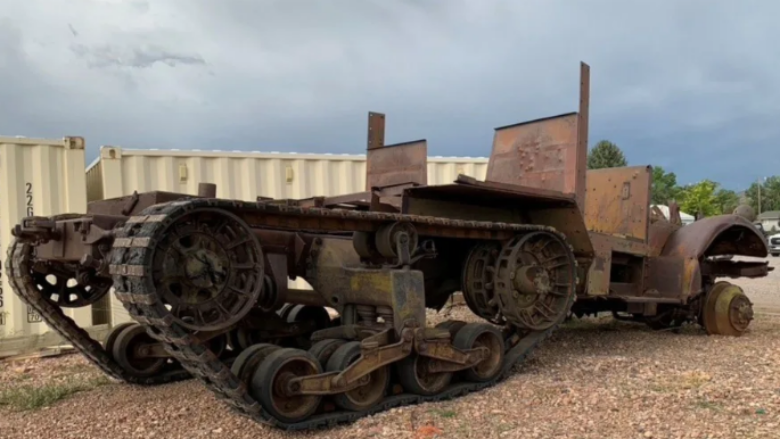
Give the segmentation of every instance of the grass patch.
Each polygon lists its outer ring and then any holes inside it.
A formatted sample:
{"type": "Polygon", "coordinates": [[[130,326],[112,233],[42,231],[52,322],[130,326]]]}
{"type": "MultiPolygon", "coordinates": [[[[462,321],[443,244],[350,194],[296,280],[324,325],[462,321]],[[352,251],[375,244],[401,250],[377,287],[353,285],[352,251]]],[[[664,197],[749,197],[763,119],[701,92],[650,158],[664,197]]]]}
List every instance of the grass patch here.
{"type": "Polygon", "coordinates": [[[93,389],[111,382],[105,375],[100,377],[87,380],[75,380],[58,383],[54,383],[39,385],[24,385],[0,391],[0,406],[8,406],[17,410],[34,410],[49,406],[56,402],[76,393],[93,389]]]}
{"type": "Polygon", "coordinates": [[[712,377],[707,373],[699,371],[690,371],[681,374],[671,375],[664,375],[650,384],[650,389],[657,392],[669,392],[674,391],[698,389],[712,381],[712,377]]]}
{"type": "Polygon", "coordinates": [[[455,411],[451,410],[432,410],[431,413],[443,418],[453,418],[455,417],[457,413],[455,411]]]}
{"type": "Polygon", "coordinates": [[[714,410],[718,411],[722,408],[722,404],[713,402],[707,400],[701,399],[696,402],[696,406],[699,408],[704,409],[714,410]]]}

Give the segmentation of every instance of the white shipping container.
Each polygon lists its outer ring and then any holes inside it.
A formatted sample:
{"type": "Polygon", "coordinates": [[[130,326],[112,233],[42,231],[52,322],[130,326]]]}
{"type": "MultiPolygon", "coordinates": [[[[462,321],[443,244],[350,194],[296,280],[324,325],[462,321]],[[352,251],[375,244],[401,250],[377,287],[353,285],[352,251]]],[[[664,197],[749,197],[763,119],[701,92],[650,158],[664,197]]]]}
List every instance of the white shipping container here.
{"type": "MultiPolygon", "coordinates": [[[[142,192],[159,190],[196,195],[199,182],[217,184],[217,197],[253,201],[259,196],[277,198],[305,198],[315,196],[332,196],[364,191],[366,168],[365,155],[344,155],[215,151],[141,150],[105,146],[100,149],[100,157],[87,168],[87,192],[90,201],[130,195],[135,191],[142,192]]],[[[485,178],[488,158],[428,157],[428,185],[453,183],[458,174],[468,175],[481,180],[485,178]]],[[[129,316],[112,294],[110,300],[111,320],[114,325],[129,320],[129,316]]],[[[292,288],[310,288],[306,282],[300,279],[290,283],[292,288]]]]}
{"type": "MultiPolygon", "coordinates": [[[[12,240],[11,230],[24,216],[45,216],[73,212],[80,213],[86,211],[86,182],[84,172],[85,156],[83,138],[69,137],[59,140],[12,137],[0,137],[0,338],[40,335],[51,330],[37,314],[20,300],[12,291],[2,270],[7,256],[7,246],[12,240]]],[[[65,310],[81,327],[90,327],[92,323],[90,307],[65,310]]]]}

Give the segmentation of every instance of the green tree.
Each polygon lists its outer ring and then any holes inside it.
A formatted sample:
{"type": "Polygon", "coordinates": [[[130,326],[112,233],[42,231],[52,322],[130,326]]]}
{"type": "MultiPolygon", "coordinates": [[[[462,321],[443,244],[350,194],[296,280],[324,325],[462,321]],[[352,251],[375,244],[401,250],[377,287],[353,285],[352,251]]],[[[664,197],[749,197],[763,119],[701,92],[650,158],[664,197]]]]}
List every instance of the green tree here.
{"type": "Polygon", "coordinates": [[[739,205],[739,195],[735,192],[729,189],[718,189],[715,193],[715,203],[718,209],[718,214],[723,215],[732,213],[739,205]]]}
{"type": "MultiPolygon", "coordinates": [[[[760,212],[764,212],[772,210],[780,210],[780,176],[771,176],[763,181],[761,184],[760,196],[761,200],[760,212]]],[[[747,189],[746,194],[745,194],[749,204],[756,211],[757,215],[759,211],[758,206],[758,192],[759,183],[755,182],[747,189]]]]}
{"type": "Polygon", "coordinates": [[[596,169],[627,166],[627,162],[623,153],[617,145],[607,140],[601,140],[591,150],[588,156],[588,162],[587,160],[588,169],[596,169]]]}
{"type": "Polygon", "coordinates": [[[681,193],[681,188],[678,186],[675,173],[672,172],[666,173],[662,167],[659,166],[652,169],[652,187],[651,200],[652,204],[657,204],[666,205],[671,201],[679,201],[681,193]]]}
{"type": "Polygon", "coordinates": [[[707,179],[696,184],[687,186],[683,190],[682,201],[680,206],[683,211],[695,216],[698,218],[711,216],[719,214],[718,200],[716,194],[718,184],[707,179]]]}

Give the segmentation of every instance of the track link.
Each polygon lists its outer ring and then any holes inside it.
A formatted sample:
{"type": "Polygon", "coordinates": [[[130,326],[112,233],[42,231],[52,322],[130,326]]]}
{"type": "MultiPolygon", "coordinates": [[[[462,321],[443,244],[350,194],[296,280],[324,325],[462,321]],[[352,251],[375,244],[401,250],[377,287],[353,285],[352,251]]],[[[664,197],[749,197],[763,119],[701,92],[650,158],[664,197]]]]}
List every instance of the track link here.
{"type": "Polygon", "coordinates": [[[50,327],[82,354],[92,363],[112,378],[132,384],[150,386],[179,381],[190,378],[190,374],[183,370],[173,370],[150,378],[140,378],[127,373],[105,350],[101,344],[95,340],[71,318],[64,314],[63,310],[42,296],[35,286],[30,271],[32,264],[32,244],[14,240],[9,247],[6,264],[7,277],[12,289],[22,300],[26,304],[34,309],[50,327]]]}
{"type": "MultiPolygon", "coordinates": [[[[327,231],[333,230],[333,219],[340,220],[342,230],[353,230],[363,222],[409,221],[416,225],[421,224],[460,228],[460,237],[470,230],[489,231],[508,230],[519,232],[546,230],[563,236],[549,227],[528,225],[466,221],[383,213],[332,210],[249,203],[236,201],[199,199],[174,202],[152,206],[117,229],[110,264],[117,296],[136,321],[147,326],[149,333],[164,344],[166,350],[218,397],[223,400],[239,413],[260,423],[287,430],[303,430],[323,428],[351,422],[363,417],[395,407],[454,398],[492,386],[509,376],[514,366],[521,363],[539,343],[552,334],[560,322],[545,330],[526,333],[515,342],[507,346],[504,363],[500,374],[494,380],[483,383],[455,383],[436,395],[426,397],[412,394],[404,394],[389,396],[376,406],[361,412],[341,411],[317,414],[300,423],[285,423],[269,415],[250,394],[244,383],[200,341],[186,329],[175,322],[172,315],[157,298],[150,276],[155,242],[169,225],[181,215],[192,209],[205,207],[225,209],[238,214],[255,213],[251,227],[296,228],[315,223],[320,219],[330,221],[327,231]]],[[[572,294],[570,306],[574,299],[572,294]]]]}

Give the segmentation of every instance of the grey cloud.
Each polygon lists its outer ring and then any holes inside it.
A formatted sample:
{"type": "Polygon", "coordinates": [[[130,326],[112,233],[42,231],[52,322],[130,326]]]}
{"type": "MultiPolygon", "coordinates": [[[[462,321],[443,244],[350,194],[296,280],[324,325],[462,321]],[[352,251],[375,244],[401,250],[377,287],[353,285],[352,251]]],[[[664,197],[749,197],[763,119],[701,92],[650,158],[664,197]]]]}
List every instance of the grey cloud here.
{"type": "Polygon", "coordinates": [[[780,4],[766,0],[748,9],[726,0],[663,0],[647,2],[544,0],[431,0],[426,2],[365,0],[326,2],[310,0],[167,0],[124,2],[113,0],[72,0],[67,8],[50,8],[45,0],[10,0],[6,12],[12,26],[0,26],[0,65],[6,73],[0,92],[4,105],[0,133],[55,136],[74,134],[86,136],[91,160],[101,143],[130,147],[271,150],[306,152],[363,153],[367,110],[388,114],[388,143],[426,137],[433,155],[482,156],[489,154],[493,127],[577,109],[578,61],[591,64],[591,144],[605,137],[622,146],[630,163],[660,165],[676,172],[683,183],[710,177],[738,190],[760,175],[780,173],[780,126],[773,120],[780,104],[780,57],[773,55],[780,31],[774,23],[780,4]]]}
{"type": "Polygon", "coordinates": [[[80,44],[74,44],[70,47],[74,54],[86,60],[89,66],[95,68],[118,67],[141,68],[148,68],[158,63],[164,64],[170,67],[174,67],[178,65],[206,65],[205,59],[196,54],[187,54],[171,52],[156,46],[125,48],[107,45],[90,47],[80,44]]]}

